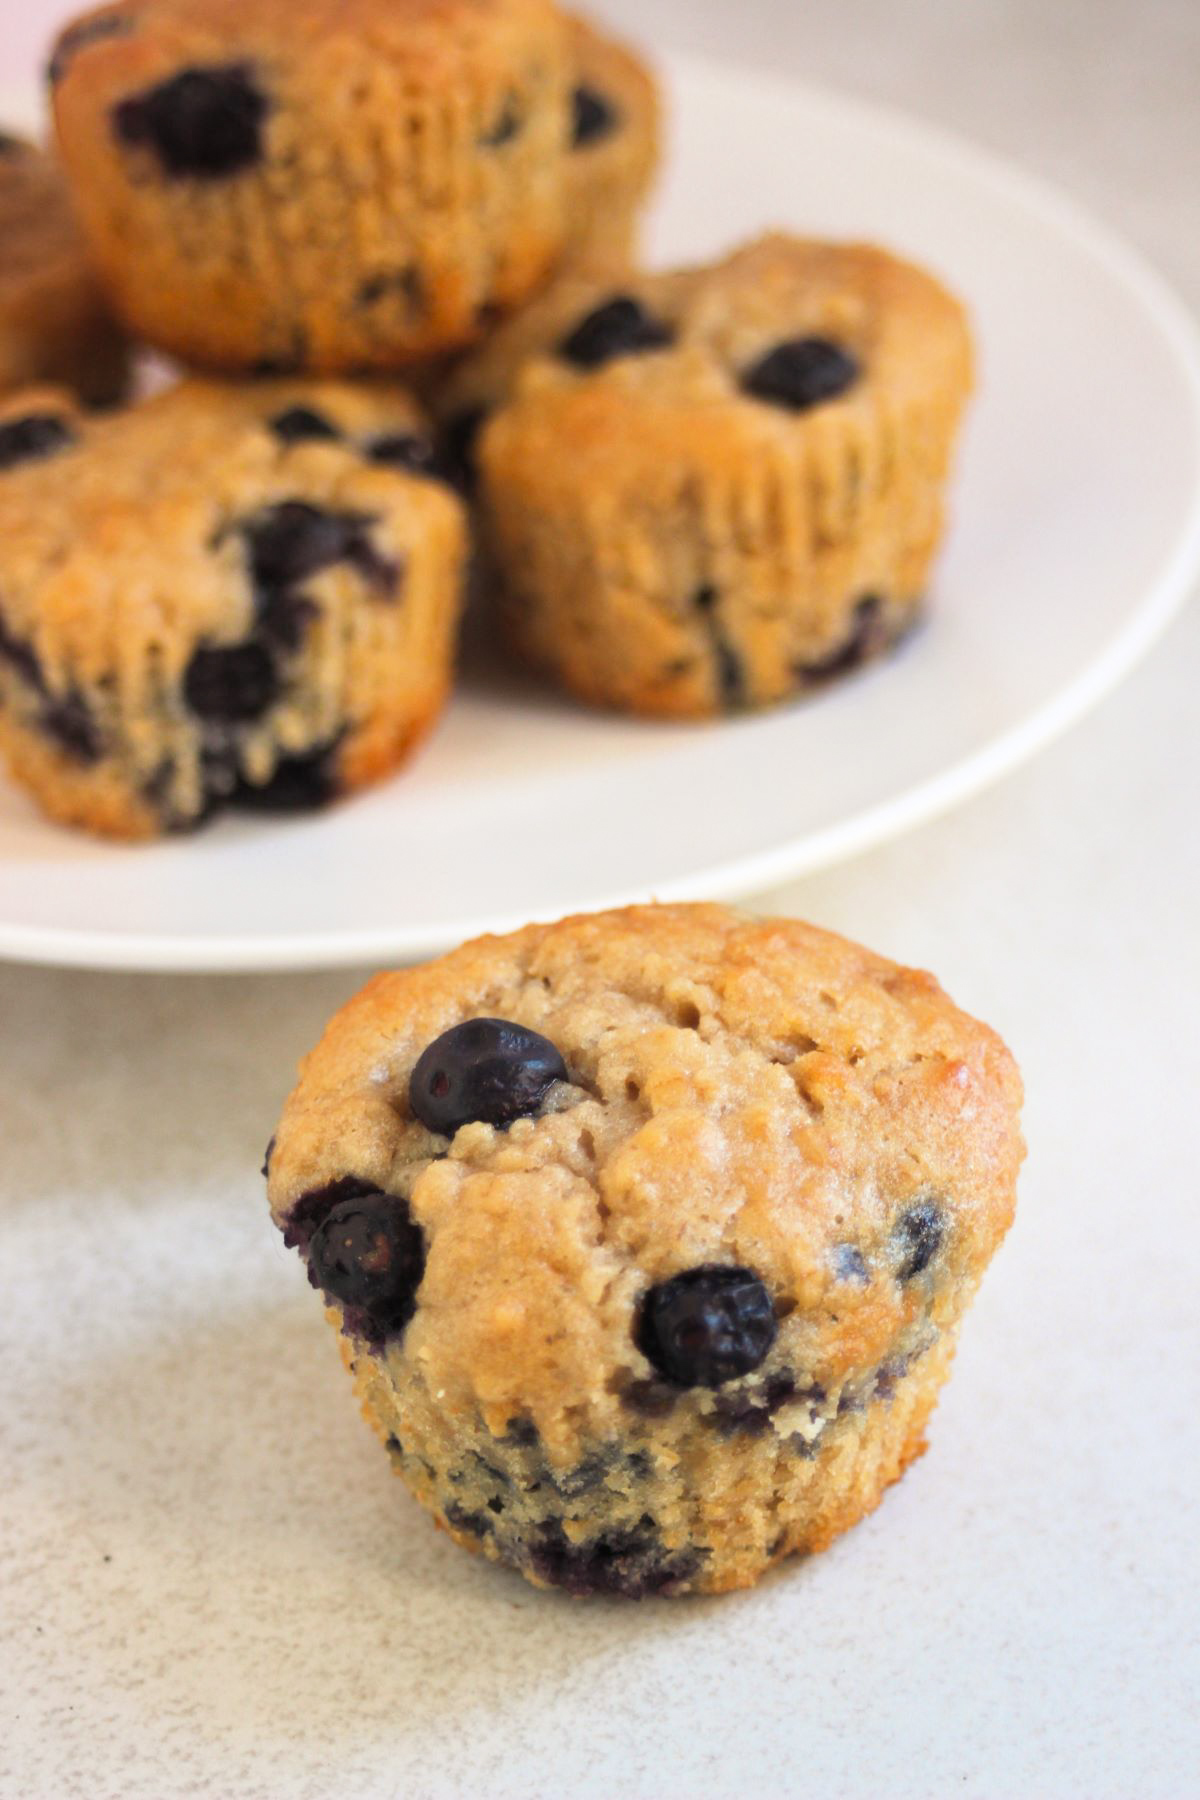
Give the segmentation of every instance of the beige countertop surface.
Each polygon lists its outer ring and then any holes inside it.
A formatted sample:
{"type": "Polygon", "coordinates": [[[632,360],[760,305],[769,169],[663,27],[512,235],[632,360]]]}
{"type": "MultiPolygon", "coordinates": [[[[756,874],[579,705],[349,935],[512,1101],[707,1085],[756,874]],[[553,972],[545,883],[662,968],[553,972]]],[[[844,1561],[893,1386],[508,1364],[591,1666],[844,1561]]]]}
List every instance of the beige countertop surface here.
{"type": "MultiPolygon", "coordinates": [[[[307,1800],[336,1796],[858,1796],[1074,1796],[1178,1800],[1197,1792],[1200,1587],[1198,1249],[1200,617],[1193,606],[1125,686],[1067,738],[998,787],[892,845],[763,899],[935,970],[958,999],[1002,1028],[1025,1067],[1031,1152],[1017,1225],[983,1287],[926,1456],[878,1513],[827,1555],[747,1595],[691,1604],[570,1606],[463,1558],[408,1505],[355,1416],[333,1346],[294,1267],[268,1233],[256,1165],[295,1061],[360,974],[199,979],[0,969],[0,1795],[307,1800]]],[[[1142,247],[1195,306],[1200,298],[1200,6],[1189,0],[930,0],[908,7],[848,0],[615,0],[600,10],[645,36],[867,94],[956,128],[1061,184],[1142,247]]],[[[56,7],[4,4],[5,87],[26,79],[56,7]]]]}

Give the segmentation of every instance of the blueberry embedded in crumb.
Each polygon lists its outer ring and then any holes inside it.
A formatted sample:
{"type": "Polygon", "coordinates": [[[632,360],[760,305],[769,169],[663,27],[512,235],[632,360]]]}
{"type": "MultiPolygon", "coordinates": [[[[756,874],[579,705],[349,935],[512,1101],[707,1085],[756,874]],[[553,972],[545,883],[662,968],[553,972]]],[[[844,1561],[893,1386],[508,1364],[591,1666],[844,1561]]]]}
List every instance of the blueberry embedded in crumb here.
{"type": "Polygon", "coordinates": [[[853,670],[887,647],[889,635],[885,620],[882,600],[877,595],[866,595],[856,605],[848,634],[844,642],[826,657],[800,666],[795,673],[806,682],[819,682],[853,670]]]}
{"type": "Polygon", "coordinates": [[[355,304],[360,307],[372,308],[385,300],[400,300],[410,312],[419,312],[423,306],[425,295],[421,271],[413,265],[403,267],[381,270],[365,278],[355,292],[355,304]]]}
{"type": "Polygon", "coordinates": [[[926,1269],[940,1250],[945,1232],[945,1221],[940,1208],[932,1200],[924,1200],[907,1210],[898,1220],[894,1234],[894,1241],[900,1256],[897,1278],[903,1282],[909,1281],[926,1269]]]}
{"type": "Polygon", "coordinates": [[[227,646],[203,646],[194,652],[185,672],[183,688],[188,708],[198,717],[208,722],[224,724],[250,723],[262,717],[274,703],[280,691],[280,678],[274,660],[266,647],[253,641],[227,646]]]}
{"type": "Polygon", "coordinates": [[[549,1473],[550,1483],[558,1493],[567,1499],[579,1498],[603,1485],[606,1476],[613,1465],[612,1456],[597,1455],[589,1457],[576,1467],[561,1474],[549,1473]]]}
{"type": "Polygon", "coordinates": [[[692,605],[704,620],[712,643],[718,697],[726,711],[735,711],[744,706],[746,699],[745,669],[741,658],[732,645],[718,615],[719,590],[715,585],[707,584],[698,589],[692,597],[692,605]]]}
{"type": "Polygon", "coordinates": [[[443,470],[433,444],[426,436],[415,433],[395,433],[378,436],[366,445],[366,455],[370,461],[380,466],[398,469],[411,474],[437,479],[443,477],[443,470]]]}
{"type": "Polygon", "coordinates": [[[448,1030],[426,1048],[416,1063],[410,1081],[409,1098],[413,1114],[432,1131],[451,1137],[465,1123],[481,1121],[503,1129],[519,1118],[538,1113],[552,1084],[570,1079],[561,1054],[544,1036],[508,1020],[482,1018],[469,1020],[448,1030]]]}
{"type": "Polygon", "coordinates": [[[671,326],[647,312],[640,302],[632,296],[620,295],[609,300],[586,316],[559,345],[559,355],[579,368],[596,369],[617,358],[656,351],[671,346],[675,340],[675,332],[671,326]]]}
{"type": "Polygon", "coordinates": [[[642,1303],[634,1332],[637,1346],[661,1375],[679,1387],[718,1387],[761,1366],[776,1339],[777,1325],[772,1299],[764,1283],[751,1269],[706,1264],[683,1273],[651,1289],[642,1303]]]}
{"type": "Polygon", "coordinates": [[[252,783],[243,777],[239,780],[230,797],[232,804],[241,810],[277,814],[293,814],[318,810],[331,803],[338,793],[334,753],[336,745],[324,745],[310,753],[281,758],[269,780],[263,783],[252,783]]]}
{"type": "Polygon", "coordinates": [[[852,386],[861,373],[860,361],[840,345],[822,337],[807,337],[779,344],[742,375],[742,388],[749,396],[794,411],[804,411],[838,398],[852,386]]]}
{"type": "Polygon", "coordinates": [[[314,409],[303,405],[295,405],[277,414],[269,422],[269,427],[278,439],[286,445],[310,441],[340,441],[343,434],[330,420],[314,409]]]}
{"type": "Polygon", "coordinates": [[[285,588],[259,588],[256,593],[256,601],[259,635],[272,646],[286,653],[293,653],[300,648],[309,627],[319,615],[320,609],[314,600],[285,588]]]}
{"type": "Polygon", "coordinates": [[[241,528],[247,545],[252,580],[262,596],[284,590],[339,562],[348,562],[386,598],[394,597],[402,575],[399,567],[376,550],[369,537],[370,515],[354,512],[330,512],[303,501],[291,500],[275,504],[244,522],[241,528]]]}
{"type": "Polygon", "coordinates": [[[262,159],[262,136],[268,105],[245,63],[186,69],[141,94],[126,99],[115,106],[113,118],[117,137],[125,146],[150,148],[168,176],[201,180],[222,179],[251,168],[262,159]]]}
{"type": "Polygon", "coordinates": [[[298,582],[323,569],[347,558],[367,521],[364,515],[334,514],[301,501],[284,501],[264,510],[243,526],[253,579],[258,586],[269,588],[284,587],[298,582]]]}
{"type": "Polygon", "coordinates": [[[63,418],[50,414],[34,414],[0,424],[0,471],[11,469],[23,463],[46,459],[72,446],[76,441],[75,433],[63,418]]]}
{"type": "Polygon", "coordinates": [[[620,1391],[620,1401],[626,1409],[643,1418],[658,1419],[665,1418],[673,1411],[679,1397],[678,1388],[657,1380],[638,1380],[630,1383],[620,1391]]]}
{"type": "Polygon", "coordinates": [[[480,1540],[494,1530],[494,1521],[481,1513],[469,1511],[456,1502],[449,1502],[444,1509],[444,1515],[447,1522],[451,1527],[480,1540]]]}
{"type": "Polygon", "coordinates": [[[572,149],[582,149],[612,135],[620,123],[620,116],[614,104],[597,90],[585,84],[575,87],[572,98],[573,115],[572,122],[572,149]]]}
{"type": "Polygon", "coordinates": [[[843,1244],[838,1246],[834,1252],[834,1269],[835,1277],[838,1281],[858,1285],[867,1285],[871,1279],[869,1269],[861,1251],[853,1244],[843,1244]]]}
{"type": "Polygon", "coordinates": [[[894,1396],[896,1384],[908,1374],[910,1358],[906,1356],[899,1356],[890,1359],[881,1365],[876,1373],[872,1398],[879,1400],[890,1401],[894,1396]]]}
{"type": "Polygon", "coordinates": [[[306,1254],[313,1235],[337,1205],[348,1200],[366,1197],[378,1191],[374,1184],[360,1177],[349,1175],[340,1177],[305,1192],[290,1208],[283,1232],[285,1245],[306,1254]]]}
{"type": "Polygon", "coordinates": [[[47,693],[47,684],[40,661],[32,645],[17,636],[9,630],[4,620],[0,616],[0,658],[32,688],[42,694],[47,693]]]}
{"type": "Polygon", "coordinates": [[[754,1393],[740,1392],[718,1395],[711,1418],[713,1425],[727,1437],[741,1433],[753,1436],[761,1435],[779,1410],[796,1398],[824,1399],[824,1390],[815,1385],[801,1392],[791,1371],[781,1371],[768,1379],[760,1391],[754,1393]]]}
{"type": "Polygon", "coordinates": [[[469,491],[474,485],[477,477],[476,450],[478,439],[488,416],[488,409],[482,406],[464,410],[450,419],[442,428],[441,436],[445,465],[450,475],[463,488],[469,491]]]}
{"type": "Polygon", "coordinates": [[[500,148],[513,141],[521,132],[523,121],[517,97],[510,94],[506,99],[498,118],[478,139],[480,147],[488,149],[500,148]]]}
{"type": "Polygon", "coordinates": [[[273,1134],[267,1144],[260,1173],[265,1181],[269,1176],[270,1166],[276,1143],[276,1139],[273,1134]]]}
{"type": "Polygon", "coordinates": [[[401,1333],[413,1315],[426,1257],[424,1234],[412,1219],[405,1200],[377,1192],[336,1204],[312,1236],[308,1251],[310,1281],[345,1309],[347,1326],[362,1335],[381,1340],[401,1333]]]}
{"type": "Polygon", "coordinates": [[[638,1599],[666,1591],[688,1580],[698,1569],[703,1553],[692,1549],[668,1552],[656,1533],[653,1520],[647,1516],[636,1528],[615,1530],[578,1544],[569,1539],[559,1520],[547,1521],[529,1552],[530,1567],[544,1582],[578,1596],[603,1593],[638,1599]]]}
{"type": "Polygon", "coordinates": [[[81,695],[73,691],[63,697],[49,700],[39,716],[38,722],[41,730],[66,754],[79,763],[91,765],[100,760],[103,747],[100,731],[87,703],[81,695]]]}
{"type": "Polygon", "coordinates": [[[745,704],[745,680],[744,667],[740,657],[723,637],[718,637],[714,645],[717,667],[717,684],[722,706],[728,711],[736,711],[745,704]]]}
{"type": "Polygon", "coordinates": [[[15,158],[26,153],[29,147],[24,141],[0,130],[0,159],[15,158]]]}

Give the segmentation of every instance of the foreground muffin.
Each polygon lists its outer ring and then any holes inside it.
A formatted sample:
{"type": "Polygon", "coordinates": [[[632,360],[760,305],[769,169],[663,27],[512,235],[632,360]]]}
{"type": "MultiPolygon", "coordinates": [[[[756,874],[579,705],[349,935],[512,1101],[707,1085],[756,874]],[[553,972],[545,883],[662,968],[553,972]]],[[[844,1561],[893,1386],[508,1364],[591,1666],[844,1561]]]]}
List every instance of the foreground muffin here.
{"type": "Polygon", "coordinates": [[[748,919],[720,906],[673,906],[590,915],[475,942],[424,967],[378,977],[337,1015],[304,1066],[267,1157],[271,1212],[326,1299],[367,1416],[411,1489],[462,1545],[573,1593],[714,1591],[751,1584],[778,1558],[823,1548],[874,1506],[923,1446],[925,1425],[950,1365],[960,1320],[1011,1218],[1021,1154],[1019,1074],[997,1036],[956,1009],[933,980],[797,921],[748,919]]]}
{"type": "Polygon", "coordinates": [[[440,405],[464,442],[490,412],[475,447],[488,542],[512,637],[521,650],[584,700],[648,714],[700,717],[780,701],[875,656],[902,635],[917,617],[942,529],[944,489],[971,376],[970,342],[962,309],[931,276],[879,249],[773,236],[706,270],[589,284],[570,280],[511,324],[455,375],[440,405]]]}
{"type": "Polygon", "coordinates": [[[99,265],[120,315],[148,341],[201,365],[234,369],[349,371],[382,368],[470,343],[497,313],[528,297],[565,249],[570,110],[566,25],[550,0],[157,0],[126,0],[76,21],[60,39],[49,66],[60,146],[99,265]]]}
{"type": "Polygon", "coordinates": [[[26,392],[0,410],[0,745],[16,777],[52,817],[112,836],[136,838],[195,826],[224,804],[291,810],[315,807],[397,767],[434,720],[448,690],[466,551],[465,515],[457,497],[438,477],[413,403],[401,392],[328,383],[267,382],[236,387],[192,381],[119,415],[84,420],[63,394],[26,392]]]}
{"type": "Polygon", "coordinates": [[[599,32],[584,18],[568,18],[571,65],[576,79],[572,97],[572,153],[568,182],[568,257],[572,262],[605,266],[628,262],[635,251],[639,218],[659,163],[661,123],[657,83],[647,67],[628,46],[599,32]]]}
{"type": "Polygon", "coordinates": [[[67,386],[93,405],[109,404],[120,397],[129,374],[126,347],[107,310],[88,259],[62,174],[46,156],[24,140],[0,131],[0,394],[31,384],[50,382],[67,386]]]}

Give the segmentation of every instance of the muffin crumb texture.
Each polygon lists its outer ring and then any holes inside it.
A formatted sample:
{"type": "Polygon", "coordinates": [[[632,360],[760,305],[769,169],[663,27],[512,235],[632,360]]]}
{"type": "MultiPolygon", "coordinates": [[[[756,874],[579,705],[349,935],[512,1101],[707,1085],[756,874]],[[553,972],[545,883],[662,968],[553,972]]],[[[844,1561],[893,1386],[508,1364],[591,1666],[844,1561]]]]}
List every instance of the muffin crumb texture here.
{"type": "Polygon", "coordinates": [[[822,1549],[873,1506],[919,1452],[965,1309],[1011,1218],[1021,1155],[1019,1073],[998,1037],[954,1007],[934,980],[809,926],[699,906],[626,909],[479,940],[427,966],[378,977],[331,1022],[286,1107],[268,1159],[271,1213],[324,1295],[366,1415],[408,1486],[459,1543],[569,1593],[670,1594],[746,1587],[783,1556],[822,1549]]]}

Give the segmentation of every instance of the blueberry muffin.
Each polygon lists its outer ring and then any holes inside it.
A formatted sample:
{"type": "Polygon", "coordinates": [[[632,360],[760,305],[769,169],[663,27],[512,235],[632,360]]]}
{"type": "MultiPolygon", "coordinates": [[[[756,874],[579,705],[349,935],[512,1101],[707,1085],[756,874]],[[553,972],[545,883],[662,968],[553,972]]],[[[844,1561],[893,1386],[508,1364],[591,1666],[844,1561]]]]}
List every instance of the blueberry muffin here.
{"type": "Polygon", "coordinates": [[[712,269],[603,283],[569,280],[505,329],[456,373],[441,403],[460,445],[474,442],[488,543],[512,639],[524,653],[584,700],[646,714],[699,717],[781,701],[860,664],[897,640],[917,617],[942,529],[944,492],[971,374],[970,340],[962,309],[931,276],[879,249],[772,236],[712,269]]]}
{"type": "Polygon", "coordinates": [[[999,1038],[953,1006],[934,980],[797,921],[751,919],[717,906],[669,906],[586,916],[474,942],[424,967],[378,977],[337,1015],[303,1067],[266,1159],[272,1217],[324,1296],[365,1411],[403,1480],[460,1544],[573,1594],[715,1591],[752,1584],[777,1559],[822,1548],[871,1509],[924,1446],[924,1428],[951,1363],[960,1320],[1011,1218],[1021,1155],[1019,1073],[999,1038]]]}
{"type": "Polygon", "coordinates": [[[61,393],[29,391],[0,410],[0,744],[15,776],[53,818],[114,837],[141,838],[197,825],[226,803],[282,811],[314,807],[396,768],[435,719],[448,689],[466,550],[463,505],[439,476],[413,404],[402,392],[291,380],[227,387],[195,380],[120,414],[84,420],[61,393]]]}
{"type": "Polygon", "coordinates": [[[583,18],[568,19],[575,84],[572,99],[572,158],[569,176],[568,257],[574,263],[628,263],[635,251],[639,216],[658,167],[660,152],[660,106],[657,85],[648,68],[627,46],[598,32],[583,18]]]}
{"type": "Polygon", "coordinates": [[[68,386],[90,404],[103,405],[118,400],[128,376],[126,346],[107,310],[88,259],[63,176],[48,157],[25,140],[0,131],[0,395],[30,384],[48,382],[68,386]]]}
{"type": "Polygon", "coordinates": [[[69,26],[53,53],[50,74],[60,147],[99,266],[121,317],[150,342],[203,366],[278,372],[383,370],[473,341],[494,316],[524,299],[544,280],[565,247],[571,104],[566,24],[551,0],[122,0],[69,26]]]}

